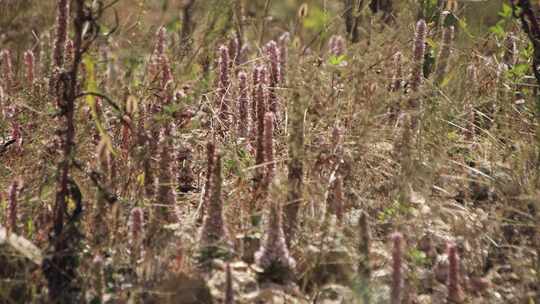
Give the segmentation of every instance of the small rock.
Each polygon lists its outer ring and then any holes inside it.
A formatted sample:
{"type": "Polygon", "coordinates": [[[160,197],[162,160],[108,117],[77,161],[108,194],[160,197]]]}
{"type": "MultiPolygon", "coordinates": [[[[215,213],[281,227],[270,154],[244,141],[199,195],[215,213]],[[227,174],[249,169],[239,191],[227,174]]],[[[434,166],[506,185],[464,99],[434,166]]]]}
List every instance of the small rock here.
{"type": "Polygon", "coordinates": [[[335,284],[331,284],[323,287],[317,301],[318,303],[327,304],[352,303],[354,303],[354,295],[352,290],[344,286],[335,284]]]}
{"type": "Polygon", "coordinates": [[[435,278],[439,283],[443,284],[447,281],[449,265],[448,256],[444,254],[445,255],[439,255],[436,260],[435,264],[433,267],[433,271],[435,278]]]}
{"type": "Polygon", "coordinates": [[[468,281],[468,286],[471,292],[475,294],[481,294],[485,292],[491,285],[490,281],[486,278],[480,277],[470,277],[468,281]]]}
{"type": "Polygon", "coordinates": [[[433,302],[431,295],[427,295],[423,294],[424,295],[419,295],[417,298],[417,304],[432,304],[433,302]]]}

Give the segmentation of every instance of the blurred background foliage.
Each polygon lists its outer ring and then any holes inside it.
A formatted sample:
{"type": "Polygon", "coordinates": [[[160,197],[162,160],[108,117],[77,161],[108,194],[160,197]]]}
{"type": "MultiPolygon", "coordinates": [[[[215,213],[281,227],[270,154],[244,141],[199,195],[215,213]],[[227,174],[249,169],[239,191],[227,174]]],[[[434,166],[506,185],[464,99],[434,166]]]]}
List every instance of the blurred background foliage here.
{"type": "MultiPolygon", "coordinates": [[[[127,66],[136,67],[149,50],[150,46],[147,42],[152,41],[157,28],[164,24],[171,33],[181,33],[183,25],[183,9],[192,1],[191,15],[194,29],[190,37],[193,39],[197,58],[211,58],[212,50],[230,36],[239,23],[235,18],[235,10],[242,9],[244,34],[246,38],[258,44],[251,47],[259,48],[262,41],[278,38],[271,36],[286,31],[292,32],[300,39],[299,43],[306,44],[313,40],[313,48],[321,47],[329,34],[339,32],[345,34],[344,22],[341,16],[344,6],[342,0],[119,0],[115,7],[119,22],[119,28],[113,37],[115,46],[126,51],[120,54],[127,66]],[[307,8],[307,15],[302,18],[297,17],[301,7],[307,8]],[[261,33],[262,28],[266,29],[261,33]]],[[[41,41],[45,40],[44,46],[48,47],[54,24],[56,5],[56,0],[0,0],[0,42],[3,48],[11,48],[15,65],[22,59],[23,52],[27,49],[38,50],[41,41]]],[[[483,35],[490,33],[489,28],[495,25],[501,19],[499,15],[503,0],[490,0],[478,2],[459,0],[459,16],[462,21],[462,27],[469,35],[459,35],[462,44],[481,44],[483,35]]],[[[416,16],[421,0],[394,0],[394,13],[416,16]]],[[[104,26],[115,26],[115,13],[110,9],[104,26]]],[[[369,22],[367,9],[361,27],[366,28],[369,22]]],[[[173,42],[173,52],[177,53],[174,47],[182,47],[180,42],[173,42]]]]}
{"type": "MultiPolygon", "coordinates": [[[[31,43],[32,31],[37,36],[52,26],[54,19],[56,0],[1,0],[0,5],[0,36],[2,45],[14,45],[31,43]]],[[[335,0],[270,0],[267,22],[285,29],[293,28],[299,8],[303,3],[308,5],[308,15],[304,23],[304,27],[317,31],[321,30],[323,25],[337,17],[343,9],[343,1],[335,0]]],[[[141,26],[150,27],[156,27],[162,24],[168,25],[170,29],[180,27],[181,14],[182,8],[189,0],[120,0],[116,6],[122,24],[129,26],[138,25],[131,22],[139,22],[141,26]]],[[[246,17],[251,18],[259,17],[265,13],[266,0],[195,0],[195,14],[197,18],[196,22],[204,23],[206,14],[222,14],[226,16],[228,11],[241,2],[245,8],[246,17]]],[[[463,0],[459,1],[463,14],[462,16],[473,29],[484,30],[496,23],[503,0],[488,0],[477,2],[463,0]]],[[[397,13],[403,13],[408,7],[413,8],[418,5],[419,0],[394,1],[397,13]]]]}

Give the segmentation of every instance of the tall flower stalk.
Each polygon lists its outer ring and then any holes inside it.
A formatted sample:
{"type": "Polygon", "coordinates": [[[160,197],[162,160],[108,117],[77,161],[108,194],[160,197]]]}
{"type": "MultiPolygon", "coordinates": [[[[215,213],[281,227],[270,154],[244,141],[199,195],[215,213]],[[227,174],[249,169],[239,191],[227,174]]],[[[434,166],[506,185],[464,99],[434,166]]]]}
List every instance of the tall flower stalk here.
{"type": "Polygon", "coordinates": [[[416,23],[415,32],[414,42],[413,47],[413,66],[411,84],[411,88],[414,93],[418,91],[423,80],[423,72],[425,49],[426,49],[425,44],[427,33],[427,23],[422,19],[416,23]]]}
{"type": "Polygon", "coordinates": [[[472,92],[468,94],[467,99],[465,102],[465,112],[466,116],[465,120],[467,125],[466,131],[465,138],[470,141],[474,140],[475,135],[476,131],[475,121],[476,115],[474,106],[472,102],[476,98],[478,91],[478,80],[477,69],[475,64],[471,63],[466,70],[467,79],[469,87],[472,92]]]}
{"type": "Polygon", "coordinates": [[[402,299],[403,295],[403,284],[404,284],[402,271],[403,263],[402,258],[403,260],[403,236],[399,233],[394,233],[392,236],[393,249],[392,254],[392,274],[391,297],[391,304],[401,304],[402,299]]]}
{"type": "Polygon", "coordinates": [[[130,213],[128,227],[129,225],[129,242],[130,246],[132,263],[135,263],[138,259],[142,257],[143,253],[144,224],[144,214],[143,210],[139,207],[134,207],[130,213]]]}
{"type": "Polygon", "coordinates": [[[365,304],[369,304],[371,300],[370,293],[371,266],[370,263],[370,249],[371,237],[369,224],[368,220],[368,216],[366,212],[362,212],[359,219],[359,250],[360,259],[358,265],[358,275],[361,292],[362,297],[365,304]]]}
{"type": "Polygon", "coordinates": [[[390,85],[390,90],[391,92],[395,92],[401,89],[402,85],[403,77],[402,60],[403,56],[401,52],[396,52],[393,57],[394,67],[393,73],[390,85]]]}
{"type": "MultiPolygon", "coordinates": [[[[177,172],[175,177],[176,179],[176,195],[177,201],[180,201],[185,193],[195,189],[193,187],[194,177],[192,169],[192,164],[193,158],[192,154],[193,152],[191,147],[187,145],[182,144],[181,142],[177,142],[175,146],[175,154],[176,168],[177,172]]],[[[176,126],[175,131],[178,137],[178,126],[176,126]]]]}
{"type": "Polygon", "coordinates": [[[448,276],[447,280],[448,294],[448,301],[451,303],[459,303],[463,302],[463,293],[459,284],[459,275],[460,271],[459,266],[459,258],[456,245],[453,243],[448,244],[447,250],[449,266],[448,267],[448,276]]]}
{"type": "Polygon", "coordinates": [[[15,84],[15,74],[13,68],[11,51],[9,49],[5,49],[0,53],[1,55],[1,61],[3,68],[2,74],[2,78],[5,90],[8,94],[12,91],[15,84]]]}
{"type": "Polygon", "coordinates": [[[39,41],[36,52],[36,58],[37,68],[40,74],[44,75],[48,75],[50,67],[52,60],[52,55],[48,52],[51,48],[51,40],[50,33],[46,32],[39,37],[39,41]]]}
{"type": "MultiPolygon", "coordinates": [[[[67,39],[66,43],[65,52],[64,65],[68,66],[72,64],[74,57],[74,44],[73,40],[69,39],[67,39]]],[[[82,73],[85,74],[87,73],[82,73]]]]}
{"type": "Polygon", "coordinates": [[[208,209],[211,193],[213,173],[215,165],[214,160],[215,162],[215,155],[216,151],[215,145],[213,141],[209,141],[206,146],[207,165],[206,178],[204,188],[199,216],[199,221],[203,220],[207,207],[208,209]]]}
{"type": "Polygon", "coordinates": [[[255,107],[255,115],[253,119],[256,123],[256,140],[255,163],[257,167],[254,178],[255,188],[257,188],[259,184],[262,180],[264,176],[264,169],[262,166],[265,157],[264,150],[264,115],[266,111],[266,107],[265,80],[265,70],[262,68],[257,68],[258,77],[254,94],[253,103],[255,107]]]}
{"type": "Polygon", "coordinates": [[[263,66],[256,66],[253,71],[252,78],[251,106],[251,122],[250,137],[255,141],[256,141],[259,128],[258,127],[258,105],[262,103],[264,109],[265,105],[265,94],[264,87],[266,80],[266,72],[263,66]]]}
{"type": "Polygon", "coordinates": [[[328,46],[329,50],[331,54],[332,55],[336,57],[342,56],[345,52],[345,40],[342,36],[338,35],[334,35],[329,39],[328,46]]]}
{"type": "MultiPolygon", "coordinates": [[[[92,226],[93,230],[92,237],[93,245],[98,246],[98,247],[106,243],[109,238],[109,228],[106,221],[108,208],[106,200],[106,193],[104,193],[103,189],[98,188],[96,191],[96,195],[94,208],[92,218],[92,226]]],[[[101,139],[96,148],[96,153],[95,157],[96,161],[95,167],[100,172],[103,179],[106,179],[106,175],[110,177],[109,171],[110,167],[109,165],[112,161],[112,156],[110,151],[107,146],[111,142],[107,142],[107,138],[101,138],[101,139]]]]}
{"type": "Polygon", "coordinates": [[[246,138],[248,134],[249,126],[250,128],[249,111],[248,107],[249,105],[248,91],[247,74],[244,72],[240,72],[238,75],[238,90],[239,88],[238,97],[238,117],[239,117],[237,125],[238,125],[238,136],[242,138],[246,138]]]}
{"type": "Polygon", "coordinates": [[[220,120],[220,127],[225,129],[230,116],[230,106],[228,98],[228,95],[230,87],[230,56],[228,47],[224,45],[219,47],[218,78],[218,85],[216,93],[216,105],[218,106],[219,110],[218,116],[220,120]]]}
{"type": "Polygon", "coordinates": [[[279,48],[279,52],[280,58],[279,56],[280,70],[280,79],[282,84],[286,83],[285,73],[286,75],[288,60],[288,48],[290,40],[290,34],[289,32],[285,32],[279,37],[278,42],[279,48]]]}
{"type": "Polygon", "coordinates": [[[226,278],[225,291],[225,295],[224,304],[234,304],[235,302],[234,296],[233,281],[231,269],[229,262],[226,265],[226,278]]]}
{"type": "Polygon", "coordinates": [[[276,90],[279,86],[281,73],[280,68],[280,52],[278,46],[276,42],[272,40],[267,44],[266,49],[270,64],[269,81],[268,91],[269,97],[268,102],[269,110],[275,114],[276,118],[279,117],[279,103],[276,90]]]}
{"type": "Polygon", "coordinates": [[[409,110],[413,111],[411,118],[411,124],[404,127],[407,128],[411,128],[416,131],[418,131],[419,119],[419,112],[421,105],[421,101],[418,95],[419,90],[424,78],[424,58],[426,50],[426,44],[425,44],[427,33],[427,24],[422,18],[416,24],[413,48],[413,60],[412,79],[410,80],[410,84],[413,95],[409,100],[408,103],[409,110]]]}
{"type": "Polygon", "coordinates": [[[148,197],[156,196],[157,201],[167,201],[171,199],[170,182],[170,159],[169,154],[171,149],[171,145],[168,138],[171,132],[171,127],[167,124],[160,128],[156,116],[163,110],[164,106],[169,104],[172,100],[172,74],[169,61],[166,54],[167,34],[165,27],[160,27],[156,33],[156,41],[149,68],[152,76],[156,77],[159,85],[159,94],[154,99],[151,104],[147,105],[146,113],[147,117],[145,131],[146,135],[145,139],[147,143],[147,152],[143,162],[143,167],[145,175],[145,190],[148,197]],[[158,184],[156,193],[155,184],[155,162],[151,160],[157,155],[165,160],[157,163],[158,169],[157,175],[158,184]]]}
{"type": "Polygon", "coordinates": [[[297,229],[297,222],[298,214],[303,196],[303,190],[304,178],[303,180],[304,169],[303,160],[305,159],[304,142],[304,107],[301,101],[300,92],[295,92],[291,101],[289,109],[289,119],[288,134],[289,132],[288,147],[289,160],[288,165],[288,186],[287,203],[285,207],[285,226],[287,245],[290,246],[297,229]]]}
{"type": "Polygon", "coordinates": [[[156,197],[155,201],[158,205],[157,218],[166,221],[169,217],[169,209],[174,203],[174,193],[172,189],[172,177],[171,179],[172,171],[171,172],[173,160],[171,158],[172,155],[170,139],[171,135],[171,128],[169,124],[167,124],[161,128],[158,146],[159,151],[158,168],[158,173],[156,197]]]}
{"type": "Polygon", "coordinates": [[[49,84],[50,94],[53,96],[57,95],[57,88],[58,78],[61,72],[64,67],[66,48],[67,38],[67,34],[69,18],[69,0],[57,0],[57,14],[56,25],[55,40],[53,45],[51,71],[50,83],[49,84]]]}
{"type": "MultiPolygon", "coordinates": [[[[78,273],[77,268],[78,266],[81,234],[78,227],[82,211],[82,196],[78,187],[71,177],[71,168],[73,164],[74,151],[76,151],[75,134],[76,119],[75,121],[77,92],[79,85],[79,69],[84,53],[91,46],[92,36],[98,34],[98,29],[89,31],[90,39],[84,35],[87,24],[95,24],[101,14],[88,15],[86,4],[84,0],[73,0],[75,6],[74,29],[74,57],[72,65],[60,74],[58,79],[51,78],[53,86],[59,114],[57,118],[58,128],[56,132],[59,140],[60,158],[57,163],[56,180],[56,193],[53,211],[53,227],[49,235],[50,246],[45,259],[41,266],[48,283],[49,297],[48,303],[70,303],[79,302],[80,296],[80,291],[74,283],[77,279],[78,273]],[[73,202],[75,206],[68,217],[68,201],[73,202]]],[[[67,26],[67,0],[59,0],[59,23],[63,30],[57,29],[57,44],[65,47],[65,30],[67,26]]]]}
{"type": "Polygon", "coordinates": [[[221,154],[216,152],[213,169],[211,186],[207,212],[201,230],[200,240],[201,252],[201,262],[206,262],[210,259],[219,257],[228,256],[231,246],[229,236],[225,224],[223,214],[222,184],[221,161],[221,154]]]}
{"type": "Polygon", "coordinates": [[[240,55],[241,47],[238,39],[235,35],[229,39],[229,41],[228,46],[230,59],[229,57],[229,68],[233,68],[237,64],[240,57],[240,55]]]}
{"type": "Polygon", "coordinates": [[[273,153],[273,130],[274,116],[272,112],[267,112],[264,116],[264,144],[266,168],[261,200],[265,203],[270,203],[270,211],[265,241],[262,247],[255,254],[255,260],[258,266],[265,270],[261,278],[262,282],[267,280],[278,283],[287,283],[292,277],[292,272],[295,267],[295,260],[290,256],[283,231],[282,216],[282,208],[278,202],[272,202],[268,201],[268,189],[274,177],[275,172],[275,167],[273,153]]]}
{"type": "Polygon", "coordinates": [[[286,243],[282,225],[282,212],[280,204],[277,202],[268,202],[270,209],[268,223],[265,240],[262,246],[255,254],[255,263],[264,270],[259,279],[261,281],[270,281],[275,283],[284,284],[288,283],[292,278],[296,263],[290,254],[286,243]]]}
{"type": "Polygon", "coordinates": [[[444,27],[442,34],[442,39],[438,56],[438,61],[435,73],[435,83],[439,85],[442,83],[446,76],[449,60],[451,55],[451,51],[454,34],[454,29],[453,25],[448,27],[444,27]]]}
{"type": "Polygon", "coordinates": [[[6,216],[6,227],[9,232],[17,233],[17,229],[18,207],[18,195],[20,187],[20,184],[18,180],[14,180],[9,188],[8,201],[6,216]]]}
{"type": "Polygon", "coordinates": [[[274,177],[275,173],[274,150],[273,144],[274,120],[274,115],[271,111],[264,114],[264,157],[266,165],[265,179],[264,184],[264,190],[262,191],[268,192],[268,189],[274,177]]]}
{"type": "Polygon", "coordinates": [[[35,59],[34,54],[31,50],[27,50],[24,54],[24,59],[26,70],[26,83],[29,88],[33,83],[34,81],[35,71],[35,59]]]}
{"type": "Polygon", "coordinates": [[[69,0],[57,0],[57,10],[56,29],[55,42],[53,48],[53,68],[62,68],[64,64],[65,53],[66,49],[67,35],[68,22],[69,14],[69,0]]]}

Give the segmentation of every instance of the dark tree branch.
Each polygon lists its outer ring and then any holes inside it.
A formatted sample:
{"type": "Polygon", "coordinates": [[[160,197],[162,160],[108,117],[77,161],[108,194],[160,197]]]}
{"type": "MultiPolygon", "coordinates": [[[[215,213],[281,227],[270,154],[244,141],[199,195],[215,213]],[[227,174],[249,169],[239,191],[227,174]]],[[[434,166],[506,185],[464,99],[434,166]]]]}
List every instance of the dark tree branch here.
{"type": "Polygon", "coordinates": [[[356,43],[360,40],[358,27],[361,21],[360,14],[364,7],[364,0],[344,0],[345,8],[345,12],[344,10],[343,16],[345,20],[346,29],[348,36],[352,43],[356,43]]]}
{"type": "Polygon", "coordinates": [[[103,99],[110,105],[118,112],[121,114],[123,114],[123,112],[121,108],[113,101],[107,96],[103,94],[95,92],[83,92],[74,97],[76,98],[75,99],[81,98],[87,96],[93,96],[98,97],[103,99]]]}
{"type": "Polygon", "coordinates": [[[6,151],[9,146],[16,142],[16,140],[15,139],[11,139],[7,141],[6,142],[1,144],[0,147],[0,155],[1,155],[6,151]]]}
{"type": "MultiPolygon", "coordinates": [[[[56,185],[56,194],[53,215],[53,227],[49,237],[50,245],[47,256],[43,262],[42,269],[48,282],[49,298],[49,303],[77,303],[82,301],[81,287],[74,284],[77,272],[80,241],[83,236],[79,231],[78,224],[83,210],[81,193],[77,185],[70,176],[70,169],[75,163],[73,154],[75,150],[75,122],[74,115],[79,86],[78,79],[79,68],[84,54],[88,51],[94,41],[98,38],[100,31],[100,26],[97,21],[103,15],[104,7],[103,2],[99,0],[87,5],[86,0],[73,0],[74,8],[73,28],[74,40],[74,58],[68,70],[60,73],[55,85],[58,110],[57,118],[59,127],[57,133],[61,158],[57,164],[56,185]],[[68,200],[74,202],[76,209],[69,215],[67,205],[68,200]]],[[[91,180],[96,181],[95,176],[91,176],[91,180]]]]}
{"type": "MultiPolygon", "coordinates": [[[[510,0],[513,16],[521,21],[522,29],[528,36],[533,45],[534,51],[533,56],[532,69],[539,87],[540,85],[540,28],[537,18],[529,0],[510,0]]],[[[534,239],[537,250],[536,273],[537,271],[537,284],[540,284],[540,232],[539,223],[537,223],[536,235],[534,239]]],[[[536,119],[540,119],[540,101],[538,95],[538,90],[536,90],[537,99],[536,104],[536,119]]],[[[536,162],[536,169],[538,173],[540,166],[540,151],[538,151],[536,162]]],[[[536,133],[537,147],[540,145],[540,128],[537,127],[536,133]]],[[[537,174],[535,183],[536,182],[537,187],[540,177],[540,175],[537,174]]],[[[537,301],[540,300],[540,293],[537,293],[537,301]]]]}

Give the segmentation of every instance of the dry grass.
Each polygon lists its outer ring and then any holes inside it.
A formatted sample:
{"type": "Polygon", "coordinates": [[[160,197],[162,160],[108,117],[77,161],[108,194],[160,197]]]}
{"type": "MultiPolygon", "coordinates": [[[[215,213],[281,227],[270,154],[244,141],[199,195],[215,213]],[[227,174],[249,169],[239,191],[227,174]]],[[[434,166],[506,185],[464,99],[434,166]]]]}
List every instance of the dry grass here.
{"type": "MultiPolygon", "coordinates": [[[[269,63],[262,50],[264,44],[287,31],[292,32],[285,83],[276,89],[281,108],[274,138],[275,177],[269,191],[269,200],[287,205],[289,136],[296,131],[288,128],[291,102],[298,93],[304,124],[304,183],[297,232],[289,247],[296,264],[294,283],[283,286],[257,283],[259,269],[254,265],[242,262],[242,256],[259,248],[247,248],[264,237],[268,207],[260,201],[253,214],[248,214],[253,196],[252,178],[256,170],[254,143],[237,137],[232,126],[226,136],[217,136],[218,110],[215,105],[218,45],[228,42],[238,27],[235,6],[227,1],[195,1],[193,47],[184,57],[180,51],[180,1],[123,1],[118,4],[119,30],[107,40],[100,37],[89,54],[95,65],[97,91],[107,96],[123,110],[121,116],[102,99],[98,112],[100,122],[111,139],[113,170],[102,168],[96,159],[99,131],[84,97],[77,101],[75,160],[84,170],[73,167],[71,177],[81,191],[84,211],[79,227],[85,236],[79,254],[77,283],[86,301],[94,303],[210,303],[208,291],[217,303],[225,297],[225,262],[212,260],[213,273],[202,273],[198,266],[200,211],[207,167],[206,143],[213,138],[222,153],[224,217],[235,251],[230,261],[236,302],[246,303],[363,303],[356,272],[360,258],[358,218],[366,211],[371,229],[371,299],[374,304],[390,302],[391,262],[391,233],[398,231],[404,236],[403,303],[446,303],[447,242],[455,242],[461,261],[460,281],[464,297],[461,303],[532,303],[538,301],[538,233],[539,184],[535,84],[530,71],[516,77],[504,74],[496,76],[504,51],[496,36],[482,33],[470,38],[463,28],[458,28],[445,80],[438,87],[429,76],[417,92],[388,90],[394,71],[392,56],[399,50],[403,55],[404,85],[412,68],[412,44],[417,5],[409,2],[398,4],[396,23],[387,27],[365,9],[360,43],[347,46],[343,60],[334,66],[326,42],[334,34],[345,35],[341,2],[310,1],[308,20],[297,20],[298,2],[271,3],[261,41],[261,28],[265,1],[241,1],[245,6],[244,38],[251,44],[247,62],[233,68],[247,72],[251,90],[251,73],[255,65],[269,63]],[[172,121],[182,126],[168,138],[178,145],[190,149],[191,191],[164,202],[144,193],[143,158],[151,157],[157,177],[158,154],[144,155],[142,146],[133,141],[122,147],[122,120],[128,99],[136,101],[138,110],[130,116],[134,127],[144,120],[146,129],[159,128],[172,121]],[[170,58],[177,98],[152,120],[147,106],[162,97],[159,84],[148,71],[157,28],[164,24],[169,31],[165,54],[170,58]],[[331,176],[336,173],[336,150],[332,135],[335,126],[342,128],[342,161],[339,173],[343,176],[344,218],[340,224],[325,213],[331,176]],[[135,206],[144,209],[146,235],[143,258],[133,262],[129,236],[128,216],[135,206]],[[94,217],[100,198],[88,174],[91,169],[105,171],[102,180],[119,199],[113,204],[105,204],[103,217],[94,217]],[[414,114],[406,105],[413,98],[421,101],[419,129],[410,130],[405,114],[414,114]],[[325,23],[309,27],[317,12],[329,14],[325,23]],[[185,125],[171,113],[186,113],[189,109],[194,115],[185,125]],[[478,73],[476,82],[467,76],[467,67],[473,64],[478,73]],[[94,240],[100,224],[108,231],[104,240],[94,240]],[[165,207],[169,216],[156,221],[157,207],[165,207]],[[263,216],[262,225],[251,225],[254,216],[263,216]],[[468,132],[474,124],[475,135],[471,137],[468,132]],[[169,3],[164,12],[159,3],[169,3]]],[[[25,183],[18,202],[18,233],[46,251],[55,193],[56,156],[50,145],[56,125],[54,103],[48,93],[48,72],[39,71],[36,83],[5,93],[0,102],[0,109],[7,113],[10,107],[15,109],[15,118],[5,115],[0,123],[0,143],[10,138],[12,121],[21,124],[23,143],[19,150],[14,144],[0,156],[1,211],[0,218],[5,223],[8,187],[16,177],[25,183]]],[[[0,245],[0,302],[46,302],[46,281],[39,268],[8,245],[0,245]]],[[[17,44],[5,41],[17,58],[35,45],[28,38],[17,44]]],[[[52,31],[53,14],[34,16],[44,26],[37,31],[40,36],[52,31]]],[[[436,24],[430,23],[428,41],[437,55],[440,37],[436,24]]],[[[238,78],[231,74],[230,97],[235,100],[238,78]]],[[[528,43],[526,37],[517,32],[519,49],[525,49],[528,43]]],[[[21,60],[13,61],[18,78],[24,74],[21,60]]],[[[186,164],[169,163],[173,176],[186,164]]],[[[42,5],[32,1],[27,11],[35,11],[42,5]]],[[[114,19],[110,11],[103,23],[110,26],[114,19]]],[[[527,65],[531,59],[522,55],[518,62],[527,65]]],[[[50,45],[45,42],[45,57],[50,58],[50,45]]],[[[17,29],[16,33],[26,37],[31,34],[17,29]]],[[[89,82],[89,75],[80,75],[82,81],[89,82]]]]}

